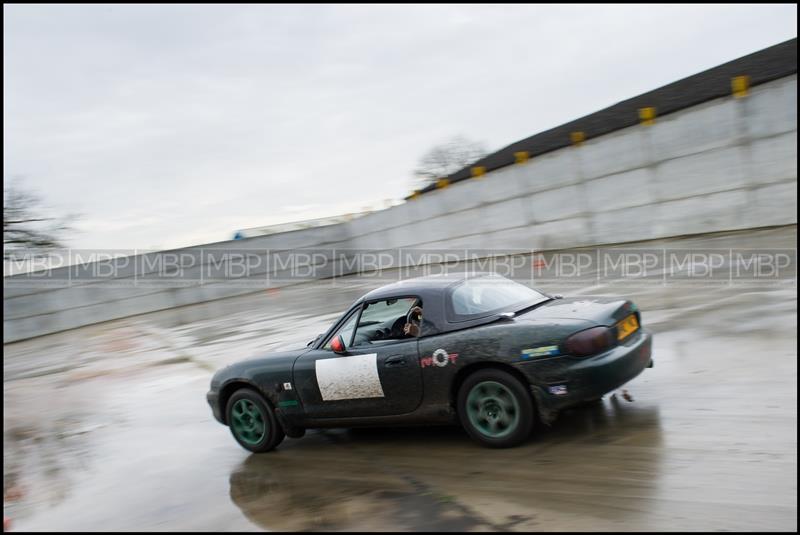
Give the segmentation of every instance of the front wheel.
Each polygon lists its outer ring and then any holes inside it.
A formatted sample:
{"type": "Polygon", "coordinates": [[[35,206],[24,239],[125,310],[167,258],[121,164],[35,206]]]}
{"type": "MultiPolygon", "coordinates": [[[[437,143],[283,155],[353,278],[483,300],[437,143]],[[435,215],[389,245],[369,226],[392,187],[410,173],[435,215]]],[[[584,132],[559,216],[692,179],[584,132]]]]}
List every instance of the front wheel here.
{"type": "Polygon", "coordinates": [[[519,445],[529,437],[534,425],[534,410],[532,398],[522,383],[512,375],[504,371],[496,369],[482,369],[469,376],[460,387],[458,395],[458,412],[462,425],[471,437],[484,446],[501,448],[519,445]]]}
{"type": "Polygon", "coordinates": [[[254,453],[262,453],[274,449],[285,437],[284,431],[280,426],[271,408],[261,395],[246,387],[235,392],[230,398],[227,405],[227,422],[234,437],[241,446],[254,453]]]}

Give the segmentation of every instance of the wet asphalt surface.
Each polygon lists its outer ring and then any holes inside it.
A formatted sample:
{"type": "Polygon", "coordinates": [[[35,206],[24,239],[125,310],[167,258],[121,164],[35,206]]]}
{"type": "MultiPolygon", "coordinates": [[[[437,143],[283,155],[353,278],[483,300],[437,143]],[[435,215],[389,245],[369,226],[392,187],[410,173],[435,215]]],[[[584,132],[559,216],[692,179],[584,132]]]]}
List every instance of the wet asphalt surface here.
{"type": "MultiPolygon", "coordinates": [[[[204,398],[212,372],[225,364],[271,350],[304,343],[326,328],[343,308],[372,285],[356,287],[316,284],[117,321],[4,346],[4,512],[14,530],[474,530],[669,530],[797,530],[797,291],[796,278],[788,283],[711,285],[647,282],[542,288],[567,295],[624,295],[640,305],[644,325],[654,332],[654,366],[626,385],[631,402],[618,393],[606,395],[601,404],[565,411],[552,427],[542,428],[522,447],[504,450],[481,449],[456,427],[309,431],[303,439],[286,439],[275,452],[254,456],[237,446],[227,428],[214,421],[204,398]]],[[[680,240],[684,247],[796,247],[796,228],[680,240]]]]}

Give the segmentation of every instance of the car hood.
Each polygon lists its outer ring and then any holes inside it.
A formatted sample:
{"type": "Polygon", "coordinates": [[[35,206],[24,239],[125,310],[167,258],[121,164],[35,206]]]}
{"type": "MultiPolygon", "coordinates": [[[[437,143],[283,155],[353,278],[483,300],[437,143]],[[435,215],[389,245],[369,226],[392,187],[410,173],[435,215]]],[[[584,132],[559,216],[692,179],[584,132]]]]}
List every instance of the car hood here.
{"type": "Polygon", "coordinates": [[[295,359],[311,349],[307,347],[303,347],[295,349],[269,353],[237,362],[227,366],[217,371],[213,377],[211,383],[212,387],[219,385],[232,378],[236,378],[247,376],[249,371],[256,370],[291,370],[295,359]]]}

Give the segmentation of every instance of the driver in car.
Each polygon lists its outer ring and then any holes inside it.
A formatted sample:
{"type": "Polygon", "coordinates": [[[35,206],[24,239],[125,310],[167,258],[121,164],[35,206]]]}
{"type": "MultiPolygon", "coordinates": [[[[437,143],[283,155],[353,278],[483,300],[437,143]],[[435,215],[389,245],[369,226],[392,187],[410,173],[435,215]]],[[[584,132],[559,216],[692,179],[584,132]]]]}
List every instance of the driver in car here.
{"type": "Polygon", "coordinates": [[[404,326],[403,331],[405,335],[413,337],[418,337],[420,332],[420,326],[422,319],[422,310],[421,306],[414,306],[409,313],[409,320],[404,326]]]}

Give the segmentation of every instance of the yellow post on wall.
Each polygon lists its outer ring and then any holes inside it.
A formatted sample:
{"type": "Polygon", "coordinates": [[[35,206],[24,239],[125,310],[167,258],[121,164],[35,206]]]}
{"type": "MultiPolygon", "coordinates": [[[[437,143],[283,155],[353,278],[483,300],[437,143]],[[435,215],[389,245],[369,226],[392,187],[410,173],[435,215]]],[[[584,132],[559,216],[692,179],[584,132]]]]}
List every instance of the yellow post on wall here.
{"type": "Polygon", "coordinates": [[[653,107],[645,107],[638,110],[639,114],[639,118],[642,125],[650,125],[654,124],[656,115],[656,109],[653,107]]]}
{"type": "Polygon", "coordinates": [[[742,75],[731,78],[732,92],[735,98],[742,98],[748,96],[750,77],[746,75],[742,75]]]}

